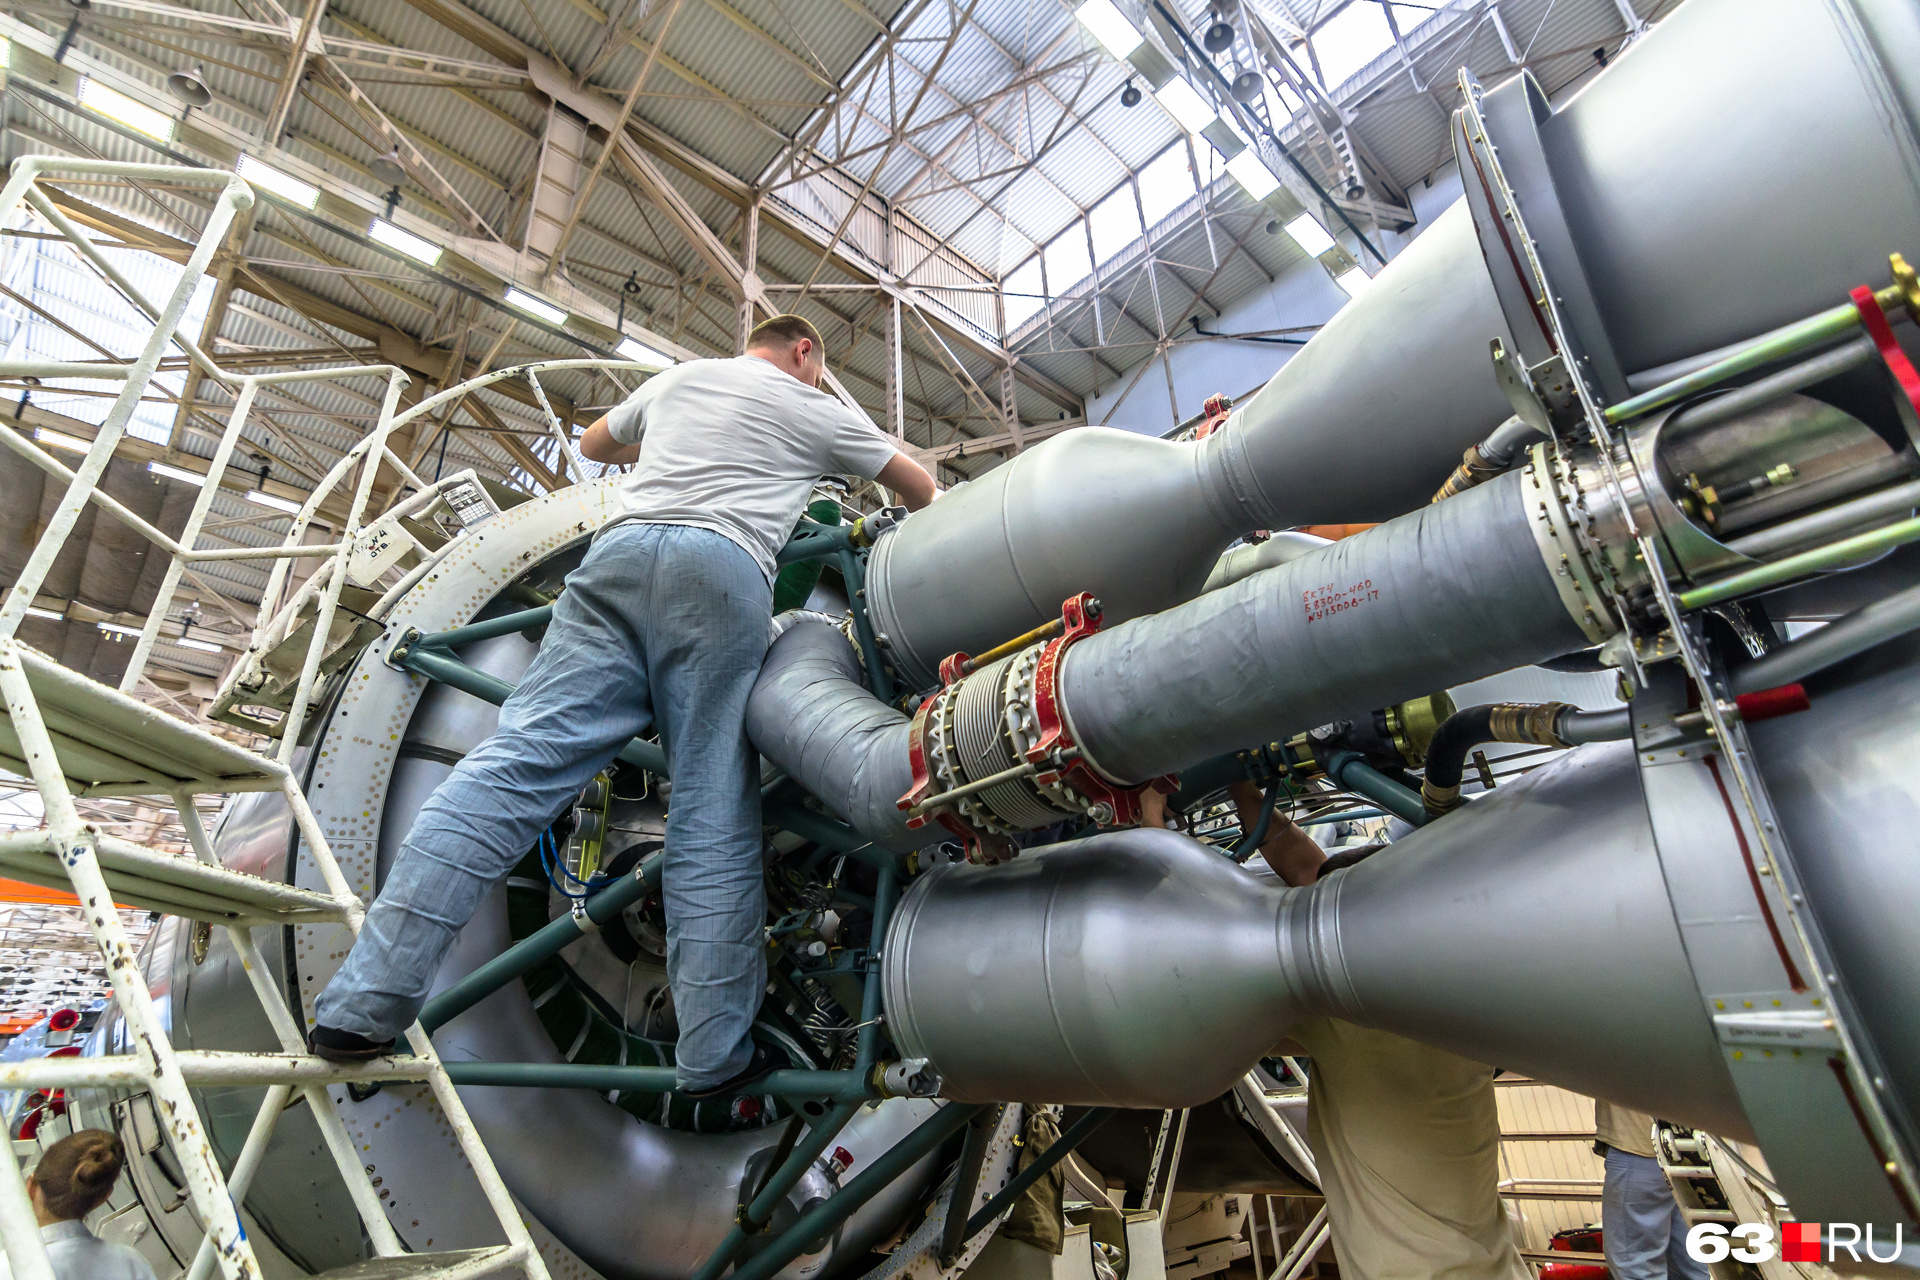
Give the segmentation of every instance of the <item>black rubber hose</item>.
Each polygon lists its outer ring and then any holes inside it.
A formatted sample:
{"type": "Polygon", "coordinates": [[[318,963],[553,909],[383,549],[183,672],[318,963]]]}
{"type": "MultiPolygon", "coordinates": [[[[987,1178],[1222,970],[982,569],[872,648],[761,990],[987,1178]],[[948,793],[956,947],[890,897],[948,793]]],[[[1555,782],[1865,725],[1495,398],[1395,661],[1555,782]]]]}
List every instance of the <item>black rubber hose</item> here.
{"type": "Polygon", "coordinates": [[[1461,784],[1464,767],[1468,755],[1475,746],[1494,740],[1491,721],[1494,705],[1488,704],[1458,710],[1439,726],[1427,748],[1425,763],[1425,782],[1431,789],[1456,788],[1461,784]]]}

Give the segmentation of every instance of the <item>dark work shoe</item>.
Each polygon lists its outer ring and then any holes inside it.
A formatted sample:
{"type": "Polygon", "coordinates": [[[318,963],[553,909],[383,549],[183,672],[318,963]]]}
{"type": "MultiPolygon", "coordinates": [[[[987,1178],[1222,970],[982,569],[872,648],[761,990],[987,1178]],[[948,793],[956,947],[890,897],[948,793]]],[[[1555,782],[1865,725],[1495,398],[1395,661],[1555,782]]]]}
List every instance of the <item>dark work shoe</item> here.
{"type": "Polygon", "coordinates": [[[748,1065],[732,1078],[704,1089],[678,1089],[683,1097],[696,1100],[730,1096],[747,1090],[764,1079],[784,1064],[765,1046],[755,1044],[748,1065]]]}
{"type": "Polygon", "coordinates": [[[378,1043],[354,1033],[317,1025],[309,1030],[306,1043],[309,1053],[335,1063],[357,1063],[366,1062],[392,1053],[396,1044],[392,1038],[378,1043]]]}

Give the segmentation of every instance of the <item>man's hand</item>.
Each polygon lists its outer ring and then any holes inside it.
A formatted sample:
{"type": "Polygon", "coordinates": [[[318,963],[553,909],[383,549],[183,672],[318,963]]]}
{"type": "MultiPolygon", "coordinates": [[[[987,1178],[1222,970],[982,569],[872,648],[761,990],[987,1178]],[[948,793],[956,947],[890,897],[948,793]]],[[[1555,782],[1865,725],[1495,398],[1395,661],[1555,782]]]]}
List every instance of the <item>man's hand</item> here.
{"type": "Polygon", "coordinates": [[[579,444],[581,454],[586,460],[606,464],[628,464],[637,461],[640,451],[640,444],[623,445],[612,437],[606,415],[598,419],[582,434],[579,444]]]}
{"type": "Polygon", "coordinates": [[[875,479],[878,483],[896,494],[909,511],[917,511],[927,506],[935,497],[936,487],[932,476],[916,462],[902,453],[897,452],[875,479]]]}

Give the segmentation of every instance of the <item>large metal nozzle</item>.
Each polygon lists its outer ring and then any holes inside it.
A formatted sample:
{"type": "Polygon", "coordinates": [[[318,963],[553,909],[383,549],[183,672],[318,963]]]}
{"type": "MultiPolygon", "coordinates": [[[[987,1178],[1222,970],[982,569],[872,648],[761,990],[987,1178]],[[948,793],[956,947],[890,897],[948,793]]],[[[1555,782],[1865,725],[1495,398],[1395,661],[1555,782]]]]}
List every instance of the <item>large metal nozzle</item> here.
{"type": "Polygon", "coordinates": [[[1192,1106],[1223,1091],[1306,1015],[1325,1014],[1402,1034],[1731,1137],[1751,1135],[1698,995],[1665,885],[1630,744],[1590,745],[1306,890],[1280,889],[1180,834],[1144,828],[1076,841],[995,867],[946,864],[919,880],[902,900],[884,957],[887,1022],[903,1055],[930,1057],[952,1097],[1154,1107],[1192,1106]]]}

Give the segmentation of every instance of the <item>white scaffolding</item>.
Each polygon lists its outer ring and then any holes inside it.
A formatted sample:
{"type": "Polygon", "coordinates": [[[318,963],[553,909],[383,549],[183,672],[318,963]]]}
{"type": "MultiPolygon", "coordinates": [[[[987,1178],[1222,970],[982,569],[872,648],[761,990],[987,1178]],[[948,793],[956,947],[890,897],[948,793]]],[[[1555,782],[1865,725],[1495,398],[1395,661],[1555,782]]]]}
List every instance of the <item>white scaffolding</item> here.
{"type": "MultiPolygon", "coordinates": [[[[252,191],[233,174],[205,169],[31,157],[15,161],[0,197],[0,222],[26,203],[155,321],[145,348],[131,364],[0,361],[0,377],[89,378],[120,384],[120,392],[81,465],[71,471],[22,436],[3,430],[0,440],[69,486],[0,611],[0,765],[30,777],[44,804],[45,827],[0,833],[0,875],[75,892],[108,973],[131,1053],[0,1063],[0,1089],[141,1088],[149,1090],[207,1236],[187,1278],[203,1280],[217,1267],[228,1280],[259,1280],[260,1268],[237,1215],[277,1120],[297,1091],[309,1103],[377,1256],[346,1271],[358,1280],[394,1277],[470,1277],[517,1269],[531,1280],[548,1280],[540,1255],[424,1032],[415,1024],[406,1035],[414,1055],[343,1067],[306,1054],[300,1020],[277,986],[249,931],[260,926],[338,921],[357,935],[365,910],[337,865],[290,766],[322,670],[351,555],[383,460],[420,492],[408,504],[426,502],[445,486],[424,486],[386,446],[407,374],[386,364],[237,377],[217,367],[179,327],[194,287],[252,191]],[[132,698],[181,576],[196,562],[254,557],[277,561],[267,599],[272,602],[295,558],[327,557],[293,602],[257,626],[249,658],[284,640],[289,620],[310,603],[314,622],[273,758],[240,747],[132,698]],[[384,403],[373,430],[326,477],[280,546],[199,550],[199,533],[259,385],[292,381],[373,377],[386,381],[384,403]],[[414,1079],[428,1084],[498,1220],[503,1243],[455,1252],[410,1254],[398,1238],[327,1090],[331,1084],[414,1079]],[[16,640],[16,631],[84,508],[91,500],[168,552],[172,560],[119,690],[82,677],[16,640]],[[177,343],[203,373],[234,390],[236,401],[199,497],[178,540],[144,521],[96,487],[168,343],[177,343]],[[115,902],[225,926],[278,1039],[279,1054],[176,1051],[147,989],[115,902]],[[42,174],[105,177],[219,188],[218,199],[171,296],[155,308],[104,258],[91,239],[34,186],[42,174]],[[218,864],[193,797],[278,790],[327,889],[318,893],[228,870],[218,864]],[[176,804],[195,858],[177,856],[108,834],[81,819],[76,797],[166,796],[176,804]],[[223,1176],[189,1090],[204,1085],[265,1085],[267,1093],[230,1175],[223,1176]],[[301,544],[314,511],[358,468],[337,542],[301,544]]],[[[18,1280],[54,1280],[18,1167],[0,1160],[0,1240],[18,1280]]]]}

